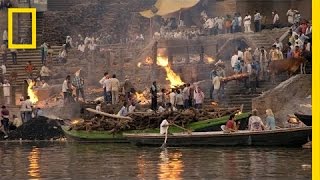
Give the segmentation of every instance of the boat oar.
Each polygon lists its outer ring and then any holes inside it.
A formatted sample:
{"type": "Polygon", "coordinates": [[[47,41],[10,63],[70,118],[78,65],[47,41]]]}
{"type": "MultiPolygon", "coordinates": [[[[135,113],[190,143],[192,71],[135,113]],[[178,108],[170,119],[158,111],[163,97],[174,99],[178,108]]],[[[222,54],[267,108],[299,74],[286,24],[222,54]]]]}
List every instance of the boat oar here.
{"type": "Polygon", "coordinates": [[[166,144],[167,140],[168,129],[166,129],[164,142],[163,143],[161,147],[162,148],[166,148],[166,144]]]}
{"type": "Polygon", "coordinates": [[[170,123],[170,124],[175,126],[183,130],[187,131],[188,134],[191,134],[193,132],[191,131],[193,130],[187,129],[174,123],[170,123]]]}

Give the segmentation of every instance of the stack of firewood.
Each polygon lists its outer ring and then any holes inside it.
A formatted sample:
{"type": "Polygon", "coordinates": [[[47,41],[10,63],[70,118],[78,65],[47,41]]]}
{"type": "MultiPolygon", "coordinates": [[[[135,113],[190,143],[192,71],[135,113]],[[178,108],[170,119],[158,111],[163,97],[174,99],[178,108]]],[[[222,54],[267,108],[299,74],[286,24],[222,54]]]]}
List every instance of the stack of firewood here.
{"type": "Polygon", "coordinates": [[[89,131],[92,130],[105,131],[109,131],[112,133],[119,132],[125,130],[140,130],[154,128],[158,128],[162,121],[162,120],[166,119],[175,124],[179,125],[183,127],[190,123],[204,120],[217,118],[235,113],[241,111],[241,107],[239,108],[210,108],[198,110],[199,109],[190,109],[182,111],[166,111],[162,113],[148,112],[138,112],[132,113],[125,117],[120,116],[96,111],[88,107],[86,110],[96,115],[90,119],[74,124],[72,128],[76,130],[85,130],[89,131]]]}

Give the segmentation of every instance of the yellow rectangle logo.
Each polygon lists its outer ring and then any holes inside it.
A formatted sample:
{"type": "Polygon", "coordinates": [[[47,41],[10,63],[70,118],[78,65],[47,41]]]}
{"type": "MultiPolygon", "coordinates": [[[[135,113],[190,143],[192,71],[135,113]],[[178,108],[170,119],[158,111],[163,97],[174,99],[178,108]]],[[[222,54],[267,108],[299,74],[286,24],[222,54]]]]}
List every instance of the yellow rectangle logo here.
{"type": "Polygon", "coordinates": [[[11,49],[36,49],[36,8],[9,8],[8,11],[8,48],[11,49]],[[13,14],[16,13],[31,13],[32,17],[31,19],[32,29],[32,43],[30,44],[13,44],[13,14]]]}

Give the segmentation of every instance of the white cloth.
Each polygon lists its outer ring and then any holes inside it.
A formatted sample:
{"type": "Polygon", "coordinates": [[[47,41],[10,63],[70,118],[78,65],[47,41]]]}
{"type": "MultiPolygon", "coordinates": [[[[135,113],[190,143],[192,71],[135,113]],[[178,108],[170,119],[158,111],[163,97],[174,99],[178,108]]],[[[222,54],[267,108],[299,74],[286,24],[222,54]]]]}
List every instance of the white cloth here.
{"type": "Polygon", "coordinates": [[[9,83],[5,83],[4,85],[3,83],[3,95],[6,97],[10,96],[10,84],[9,83]]]}
{"type": "Polygon", "coordinates": [[[277,14],[275,14],[273,20],[273,24],[277,23],[275,22],[279,20],[279,15],[277,14]]]}
{"type": "Polygon", "coordinates": [[[197,88],[196,89],[194,92],[194,99],[196,104],[202,104],[204,99],[204,93],[200,90],[197,88]]]}
{"type": "Polygon", "coordinates": [[[135,111],[136,107],[132,105],[130,105],[128,109],[129,111],[129,113],[133,113],[135,111]]]}
{"type": "Polygon", "coordinates": [[[68,84],[67,80],[64,80],[64,81],[62,85],[62,92],[68,92],[68,84]]]}
{"type": "Polygon", "coordinates": [[[261,17],[260,13],[256,13],[254,16],[254,21],[260,21],[261,19],[261,17]]]}
{"type": "Polygon", "coordinates": [[[183,92],[183,99],[185,100],[189,99],[190,93],[190,88],[188,87],[186,87],[184,88],[182,94],[183,92]]]}
{"type": "Polygon", "coordinates": [[[162,134],[162,135],[167,133],[169,127],[169,123],[166,119],[162,121],[160,125],[160,134],[162,134]]]}
{"type": "Polygon", "coordinates": [[[31,101],[29,100],[31,99],[26,99],[28,100],[24,101],[23,106],[24,104],[24,109],[23,107],[24,111],[28,111],[28,112],[32,111],[32,107],[33,105],[31,101]]]}
{"type": "Polygon", "coordinates": [[[172,107],[175,103],[175,98],[176,94],[173,92],[172,92],[169,94],[170,102],[172,105],[172,107]]]}
{"type": "Polygon", "coordinates": [[[127,116],[128,112],[126,107],[124,106],[123,106],[118,113],[119,116],[127,116]]]}
{"type": "Polygon", "coordinates": [[[250,25],[251,23],[251,15],[247,15],[246,17],[245,15],[244,21],[244,25],[250,25]]]}
{"type": "Polygon", "coordinates": [[[288,22],[291,24],[295,23],[294,22],[294,18],[295,12],[291,9],[289,9],[286,14],[288,17],[288,22]]]}
{"type": "MultiPolygon", "coordinates": [[[[114,78],[112,78],[110,79],[111,89],[113,91],[119,91],[120,87],[120,83],[118,79],[114,78]]],[[[107,89],[107,84],[106,87],[107,89]]]]}
{"type": "Polygon", "coordinates": [[[104,77],[98,82],[104,87],[102,88],[106,88],[107,93],[108,92],[112,90],[111,85],[111,79],[110,78],[108,79],[105,77],[104,77]]]}
{"type": "Polygon", "coordinates": [[[231,67],[234,68],[235,64],[236,63],[238,59],[238,55],[233,55],[231,58],[231,67]]]}
{"type": "Polygon", "coordinates": [[[3,41],[8,40],[8,34],[6,30],[4,30],[3,35],[3,41]]]}
{"type": "Polygon", "coordinates": [[[175,101],[176,105],[183,105],[184,103],[182,94],[177,94],[175,97],[175,101]]]}
{"type": "Polygon", "coordinates": [[[219,90],[221,85],[221,77],[217,76],[216,75],[213,79],[212,84],[214,85],[214,89],[217,90],[219,90]]]}
{"type": "Polygon", "coordinates": [[[48,67],[44,66],[41,67],[40,75],[43,76],[49,76],[50,70],[49,71],[48,67]]]}
{"type": "Polygon", "coordinates": [[[98,104],[96,107],[96,111],[102,112],[101,111],[101,104],[98,104]]]}
{"type": "Polygon", "coordinates": [[[243,60],[243,57],[244,55],[242,51],[238,51],[238,57],[242,58],[240,59],[243,60]]]}
{"type": "Polygon", "coordinates": [[[238,20],[239,26],[243,25],[242,24],[242,17],[240,16],[239,15],[238,20]]]}
{"type": "Polygon", "coordinates": [[[2,74],[6,74],[6,67],[4,64],[2,66],[1,64],[2,74]]]}
{"type": "Polygon", "coordinates": [[[83,44],[81,44],[78,46],[78,50],[84,53],[85,51],[85,45],[83,44]]]}

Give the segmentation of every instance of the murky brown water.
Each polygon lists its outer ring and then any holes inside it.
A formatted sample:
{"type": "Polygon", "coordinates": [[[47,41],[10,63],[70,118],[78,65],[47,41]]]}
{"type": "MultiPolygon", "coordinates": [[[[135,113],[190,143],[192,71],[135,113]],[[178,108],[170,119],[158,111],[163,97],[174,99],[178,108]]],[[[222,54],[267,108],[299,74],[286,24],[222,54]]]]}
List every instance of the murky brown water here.
{"type": "Polygon", "coordinates": [[[158,148],[139,148],[126,144],[81,144],[59,143],[0,143],[0,180],[11,179],[93,179],[158,179],[162,180],[173,179],[177,180],[182,179],[293,179],[311,179],[311,168],[306,166],[311,164],[311,150],[305,149],[265,148],[169,148],[165,150],[158,148]]]}

